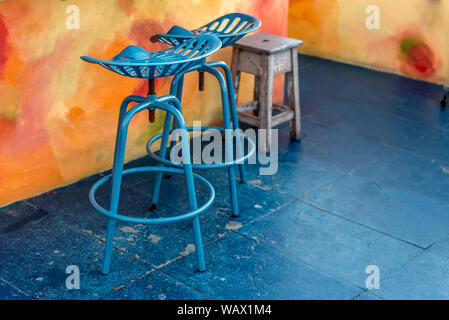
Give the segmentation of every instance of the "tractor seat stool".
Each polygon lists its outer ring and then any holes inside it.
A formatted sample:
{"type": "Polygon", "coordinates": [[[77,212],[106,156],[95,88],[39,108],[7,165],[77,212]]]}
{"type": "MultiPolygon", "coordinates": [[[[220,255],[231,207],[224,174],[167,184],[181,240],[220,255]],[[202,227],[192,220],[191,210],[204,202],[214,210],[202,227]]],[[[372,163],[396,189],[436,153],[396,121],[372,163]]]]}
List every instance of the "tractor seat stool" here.
{"type": "Polygon", "coordinates": [[[180,74],[201,60],[217,51],[221,46],[221,40],[211,35],[203,35],[191,39],[167,50],[155,52],[151,52],[135,46],[129,46],[111,60],[101,60],[85,56],[80,58],[86,61],[97,64],[120,75],[135,78],[148,79],[149,92],[146,97],[131,95],[124,99],[120,108],[115,146],[115,150],[112,174],[102,178],[93,185],[89,193],[89,199],[94,208],[107,218],[106,244],[102,272],[107,275],[110,270],[112,247],[116,221],[138,224],[161,224],[188,220],[192,221],[199,271],[205,271],[205,263],[202,245],[202,239],[198,216],[211,206],[215,197],[215,192],[212,186],[207,180],[192,172],[192,166],[189,152],[182,152],[182,164],[180,168],[148,167],[140,167],[123,170],[126,142],[129,123],[136,114],[145,110],[149,110],[149,122],[155,122],[154,113],[156,109],[165,111],[166,119],[174,119],[179,130],[183,150],[189,150],[189,139],[179,100],[175,96],[169,95],[158,97],[156,96],[154,79],[180,74]],[[190,212],[169,217],[149,218],[132,217],[118,213],[121,182],[124,174],[142,173],[143,172],[163,172],[171,174],[183,174],[185,178],[190,212]],[[97,203],[95,194],[99,187],[110,180],[112,182],[110,204],[108,210],[97,203]],[[195,191],[194,179],[206,186],[209,192],[209,197],[205,204],[198,208],[195,191]],[[127,110],[130,103],[138,104],[127,110]]]}
{"type": "Polygon", "coordinates": [[[303,41],[265,33],[258,33],[242,39],[232,45],[233,49],[231,67],[233,79],[234,95],[237,103],[241,71],[254,75],[254,100],[237,107],[239,117],[241,121],[258,128],[264,129],[265,137],[259,141],[259,152],[269,152],[271,147],[271,128],[286,122],[290,122],[290,137],[298,141],[301,137],[300,104],[298,59],[297,48],[303,41]],[[286,82],[289,105],[273,104],[273,77],[286,73],[286,82]]]}
{"type": "MultiPolygon", "coordinates": [[[[225,154],[226,158],[223,163],[203,164],[193,164],[193,169],[206,169],[227,168],[231,201],[232,217],[239,216],[237,191],[235,179],[235,167],[238,167],[242,184],[246,182],[244,167],[244,161],[254,154],[256,149],[255,143],[240,131],[232,84],[231,70],[225,62],[221,61],[206,62],[204,58],[196,65],[175,76],[171,83],[170,94],[175,95],[181,102],[184,77],[185,73],[199,71],[199,91],[204,90],[204,73],[212,74],[217,79],[220,86],[222,103],[224,128],[212,128],[208,127],[196,128],[186,128],[190,130],[200,130],[215,129],[225,133],[225,154]],[[232,130],[236,133],[236,155],[234,160],[232,130]],[[245,140],[248,145],[248,152],[244,155],[244,144],[245,140]],[[217,69],[221,68],[224,72],[224,76],[217,69]]],[[[178,26],[174,26],[165,34],[158,34],[151,36],[150,41],[155,42],[162,42],[172,46],[178,45],[196,36],[206,34],[216,36],[222,43],[222,48],[231,45],[238,40],[259,28],[261,24],[259,19],[243,13],[232,13],[221,16],[201,27],[191,30],[178,26]]],[[[173,126],[166,121],[163,132],[149,142],[147,147],[150,157],[168,166],[177,166],[164,158],[167,152],[165,143],[161,144],[160,158],[151,151],[151,146],[156,140],[161,138],[163,142],[167,140],[169,135],[176,126],[175,122],[173,126]]],[[[162,182],[162,171],[158,176],[154,187],[152,208],[156,209],[160,186],[162,182]]]]}

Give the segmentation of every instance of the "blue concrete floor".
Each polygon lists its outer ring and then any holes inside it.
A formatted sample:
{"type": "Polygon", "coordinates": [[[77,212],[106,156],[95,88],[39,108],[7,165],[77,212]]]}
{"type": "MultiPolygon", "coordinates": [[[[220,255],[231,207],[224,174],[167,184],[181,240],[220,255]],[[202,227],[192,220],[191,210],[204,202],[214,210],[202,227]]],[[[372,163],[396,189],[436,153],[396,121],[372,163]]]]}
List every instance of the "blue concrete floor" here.
{"type": "MultiPolygon", "coordinates": [[[[371,299],[449,299],[449,293],[449,135],[449,113],[438,106],[443,87],[309,57],[301,57],[301,93],[304,139],[300,142],[288,142],[287,127],[281,128],[279,171],[275,176],[259,176],[258,165],[247,166],[249,184],[239,186],[241,218],[232,219],[225,170],[201,172],[216,188],[217,196],[214,206],[201,217],[207,267],[206,273],[197,273],[192,234],[188,222],[162,226],[118,225],[111,274],[107,276],[100,275],[105,233],[105,218],[92,209],[87,198],[89,188],[101,175],[89,178],[70,186],[0,209],[0,298],[5,299],[371,299]],[[65,269],[70,265],[78,265],[81,275],[80,289],[67,290],[65,269]],[[367,290],[365,268],[374,264],[380,269],[380,289],[367,290]]],[[[144,216],[151,197],[152,174],[125,177],[120,209],[130,215],[144,216]]],[[[169,215],[181,208],[187,210],[181,176],[164,180],[162,215],[169,215]]],[[[150,164],[148,157],[131,162],[128,166],[150,164]]],[[[107,186],[101,191],[100,202],[106,204],[108,199],[107,186]]]]}

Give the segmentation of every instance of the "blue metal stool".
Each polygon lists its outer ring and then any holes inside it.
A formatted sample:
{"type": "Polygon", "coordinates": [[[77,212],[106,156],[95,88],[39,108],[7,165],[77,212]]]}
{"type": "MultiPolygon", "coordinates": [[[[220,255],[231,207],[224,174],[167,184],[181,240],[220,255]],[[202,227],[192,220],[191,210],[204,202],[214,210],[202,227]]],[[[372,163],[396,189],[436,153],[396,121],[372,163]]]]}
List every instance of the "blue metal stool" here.
{"type": "Polygon", "coordinates": [[[156,52],[150,52],[135,46],[129,46],[111,60],[100,60],[85,56],[81,57],[85,61],[98,64],[109,70],[128,77],[148,79],[149,89],[147,97],[131,95],[124,99],[121,105],[119,116],[112,174],[105,177],[96,182],[92,187],[89,194],[90,201],[94,208],[107,217],[107,229],[105,253],[102,272],[106,275],[110,271],[113,237],[115,230],[116,221],[140,224],[158,224],[182,221],[192,219],[195,243],[198,259],[198,270],[205,271],[205,264],[202,246],[202,240],[198,216],[211,206],[215,197],[215,192],[212,186],[207,180],[192,172],[192,166],[189,152],[182,152],[182,162],[181,169],[164,167],[141,167],[123,170],[127,133],[130,120],[138,113],[144,110],[150,110],[150,122],[154,121],[154,110],[159,109],[166,112],[166,122],[171,120],[173,116],[181,137],[183,150],[189,150],[189,139],[179,99],[172,95],[163,96],[158,98],[154,89],[154,79],[182,73],[190,68],[198,62],[219,49],[221,45],[220,40],[211,35],[203,35],[191,39],[167,50],[156,52]],[[163,172],[173,174],[184,174],[187,188],[190,212],[171,217],[159,218],[141,218],[125,216],[118,213],[118,209],[121,181],[124,174],[138,173],[139,172],[163,172]],[[95,198],[95,194],[99,187],[110,180],[112,180],[110,207],[106,209],[99,205],[95,198]],[[206,203],[198,208],[195,194],[194,179],[205,185],[208,189],[210,194],[206,203]],[[127,107],[132,102],[139,103],[127,111],[127,107]]]}
{"type": "MultiPolygon", "coordinates": [[[[233,88],[231,70],[225,62],[221,61],[207,62],[203,59],[183,73],[178,73],[172,81],[170,94],[175,95],[181,101],[184,73],[199,71],[199,91],[204,90],[204,71],[214,75],[220,83],[224,123],[224,128],[214,128],[225,133],[225,150],[227,158],[224,163],[211,165],[207,164],[193,164],[193,169],[210,169],[227,167],[232,205],[232,215],[236,218],[239,214],[237,193],[234,167],[238,164],[241,182],[246,183],[244,167],[244,161],[250,157],[255,151],[255,143],[240,132],[233,88]],[[233,147],[231,131],[225,129],[233,129],[236,133],[236,145],[237,155],[234,161],[231,156],[233,147]],[[247,154],[243,155],[242,139],[248,142],[249,149],[247,154]],[[224,69],[225,78],[217,69],[224,69]]],[[[153,42],[163,42],[173,46],[176,46],[196,36],[206,34],[213,35],[220,39],[223,47],[231,45],[247,34],[254,31],[260,27],[261,23],[259,19],[242,13],[232,13],[223,16],[199,28],[190,31],[178,26],[172,27],[167,34],[156,34],[149,39],[153,42]]],[[[170,133],[170,122],[165,121],[163,133],[149,141],[147,149],[151,157],[164,164],[174,166],[170,161],[165,160],[166,150],[166,141],[170,133]],[[150,147],[158,138],[162,138],[160,157],[151,152],[150,147]]],[[[159,173],[154,188],[152,210],[156,208],[163,173],[159,173]]],[[[211,129],[208,127],[200,128],[186,128],[189,130],[204,129],[211,129]]],[[[172,127],[176,128],[175,122],[172,127]]]]}

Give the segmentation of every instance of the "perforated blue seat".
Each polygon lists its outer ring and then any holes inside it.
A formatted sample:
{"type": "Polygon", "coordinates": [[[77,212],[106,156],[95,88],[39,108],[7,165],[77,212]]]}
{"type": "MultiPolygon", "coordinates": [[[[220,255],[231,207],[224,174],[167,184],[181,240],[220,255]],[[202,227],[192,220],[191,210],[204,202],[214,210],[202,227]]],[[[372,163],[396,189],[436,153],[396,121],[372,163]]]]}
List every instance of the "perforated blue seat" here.
{"type": "Polygon", "coordinates": [[[81,59],[91,63],[96,63],[109,70],[117,73],[123,76],[138,78],[149,78],[151,79],[169,76],[184,72],[201,60],[219,50],[221,46],[221,41],[213,35],[204,35],[196,37],[190,38],[188,40],[166,50],[154,52],[148,51],[142,48],[132,45],[128,46],[121,52],[110,60],[102,60],[82,55],[81,59]]]}
{"type": "Polygon", "coordinates": [[[149,39],[153,42],[163,42],[173,46],[178,45],[196,36],[206,34],[214,35],[221,40],[223,48],[233,44],[247,34],[256,30],[261,26],[261,22],[258,18],[242,13],[231,13],[220,17],[199,28],[190,31],[180,26],[174,26],[165,34],[158,34],[154,35],[149,39]]]}

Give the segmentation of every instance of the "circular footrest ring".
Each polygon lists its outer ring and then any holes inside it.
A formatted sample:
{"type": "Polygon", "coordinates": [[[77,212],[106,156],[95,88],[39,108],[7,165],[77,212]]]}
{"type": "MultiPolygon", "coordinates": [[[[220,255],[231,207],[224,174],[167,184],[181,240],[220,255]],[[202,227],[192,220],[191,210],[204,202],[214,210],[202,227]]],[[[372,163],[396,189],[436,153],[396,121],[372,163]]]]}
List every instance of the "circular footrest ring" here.
{"type": "MultiPolygon", "coordinates": [[[[95,198],[95,194],[99,187],[110,180],[111,180],[112,175],[106,176],[96,182],[91,188],[89,194],[89,199],[93,207],[108,218],[128,223],[141,224],[160,224],[184,221],[195,217],[207,210],[212,204],[215,198],[215,190],[209,181],[197,174],[193,173],[193,178],[203,184],[209,189],[210,195],[207,202],[199,208],[193,211],[183,214],[171,217],[161,218],[143,218],[131,217],[113,213],[99,205],[95,198]]],[[[184,174],[184,170],[168,167],[139,167],[123,170],[123,174],[127,174],[141,172],[162,172],[178,174],[184,174]]]]}
{"type": "MultiPolygon", "coordinates": [[[[227,167],[236,165],[241,164],[246,160],[253,155],[256,149],[255,143],[247,136],[242,133],[241,137],[248,142],[248,146],[249,150],[247,154],[235,160],[221,163],[203,164],[196,164],[192,163],[192,168],[197,169],[214,169],[227,167]]],[[[155,160],[168,166],[179,168],[183,168],[183,163],[178,164],[166,159],[164,159],[157,155],[151,150],[151,146],[158,140],[162,138],[163,132],[152,137],[147,144],[147,151],[150,157],[155,160]]],[[[190,132],[192,131],[217,130],[223,133],[227,130],[233,130],[215,127],[187,127],[186,130],[190,132]]],[[[173,130],[169,133],[171,134],[173,130]]]]}

